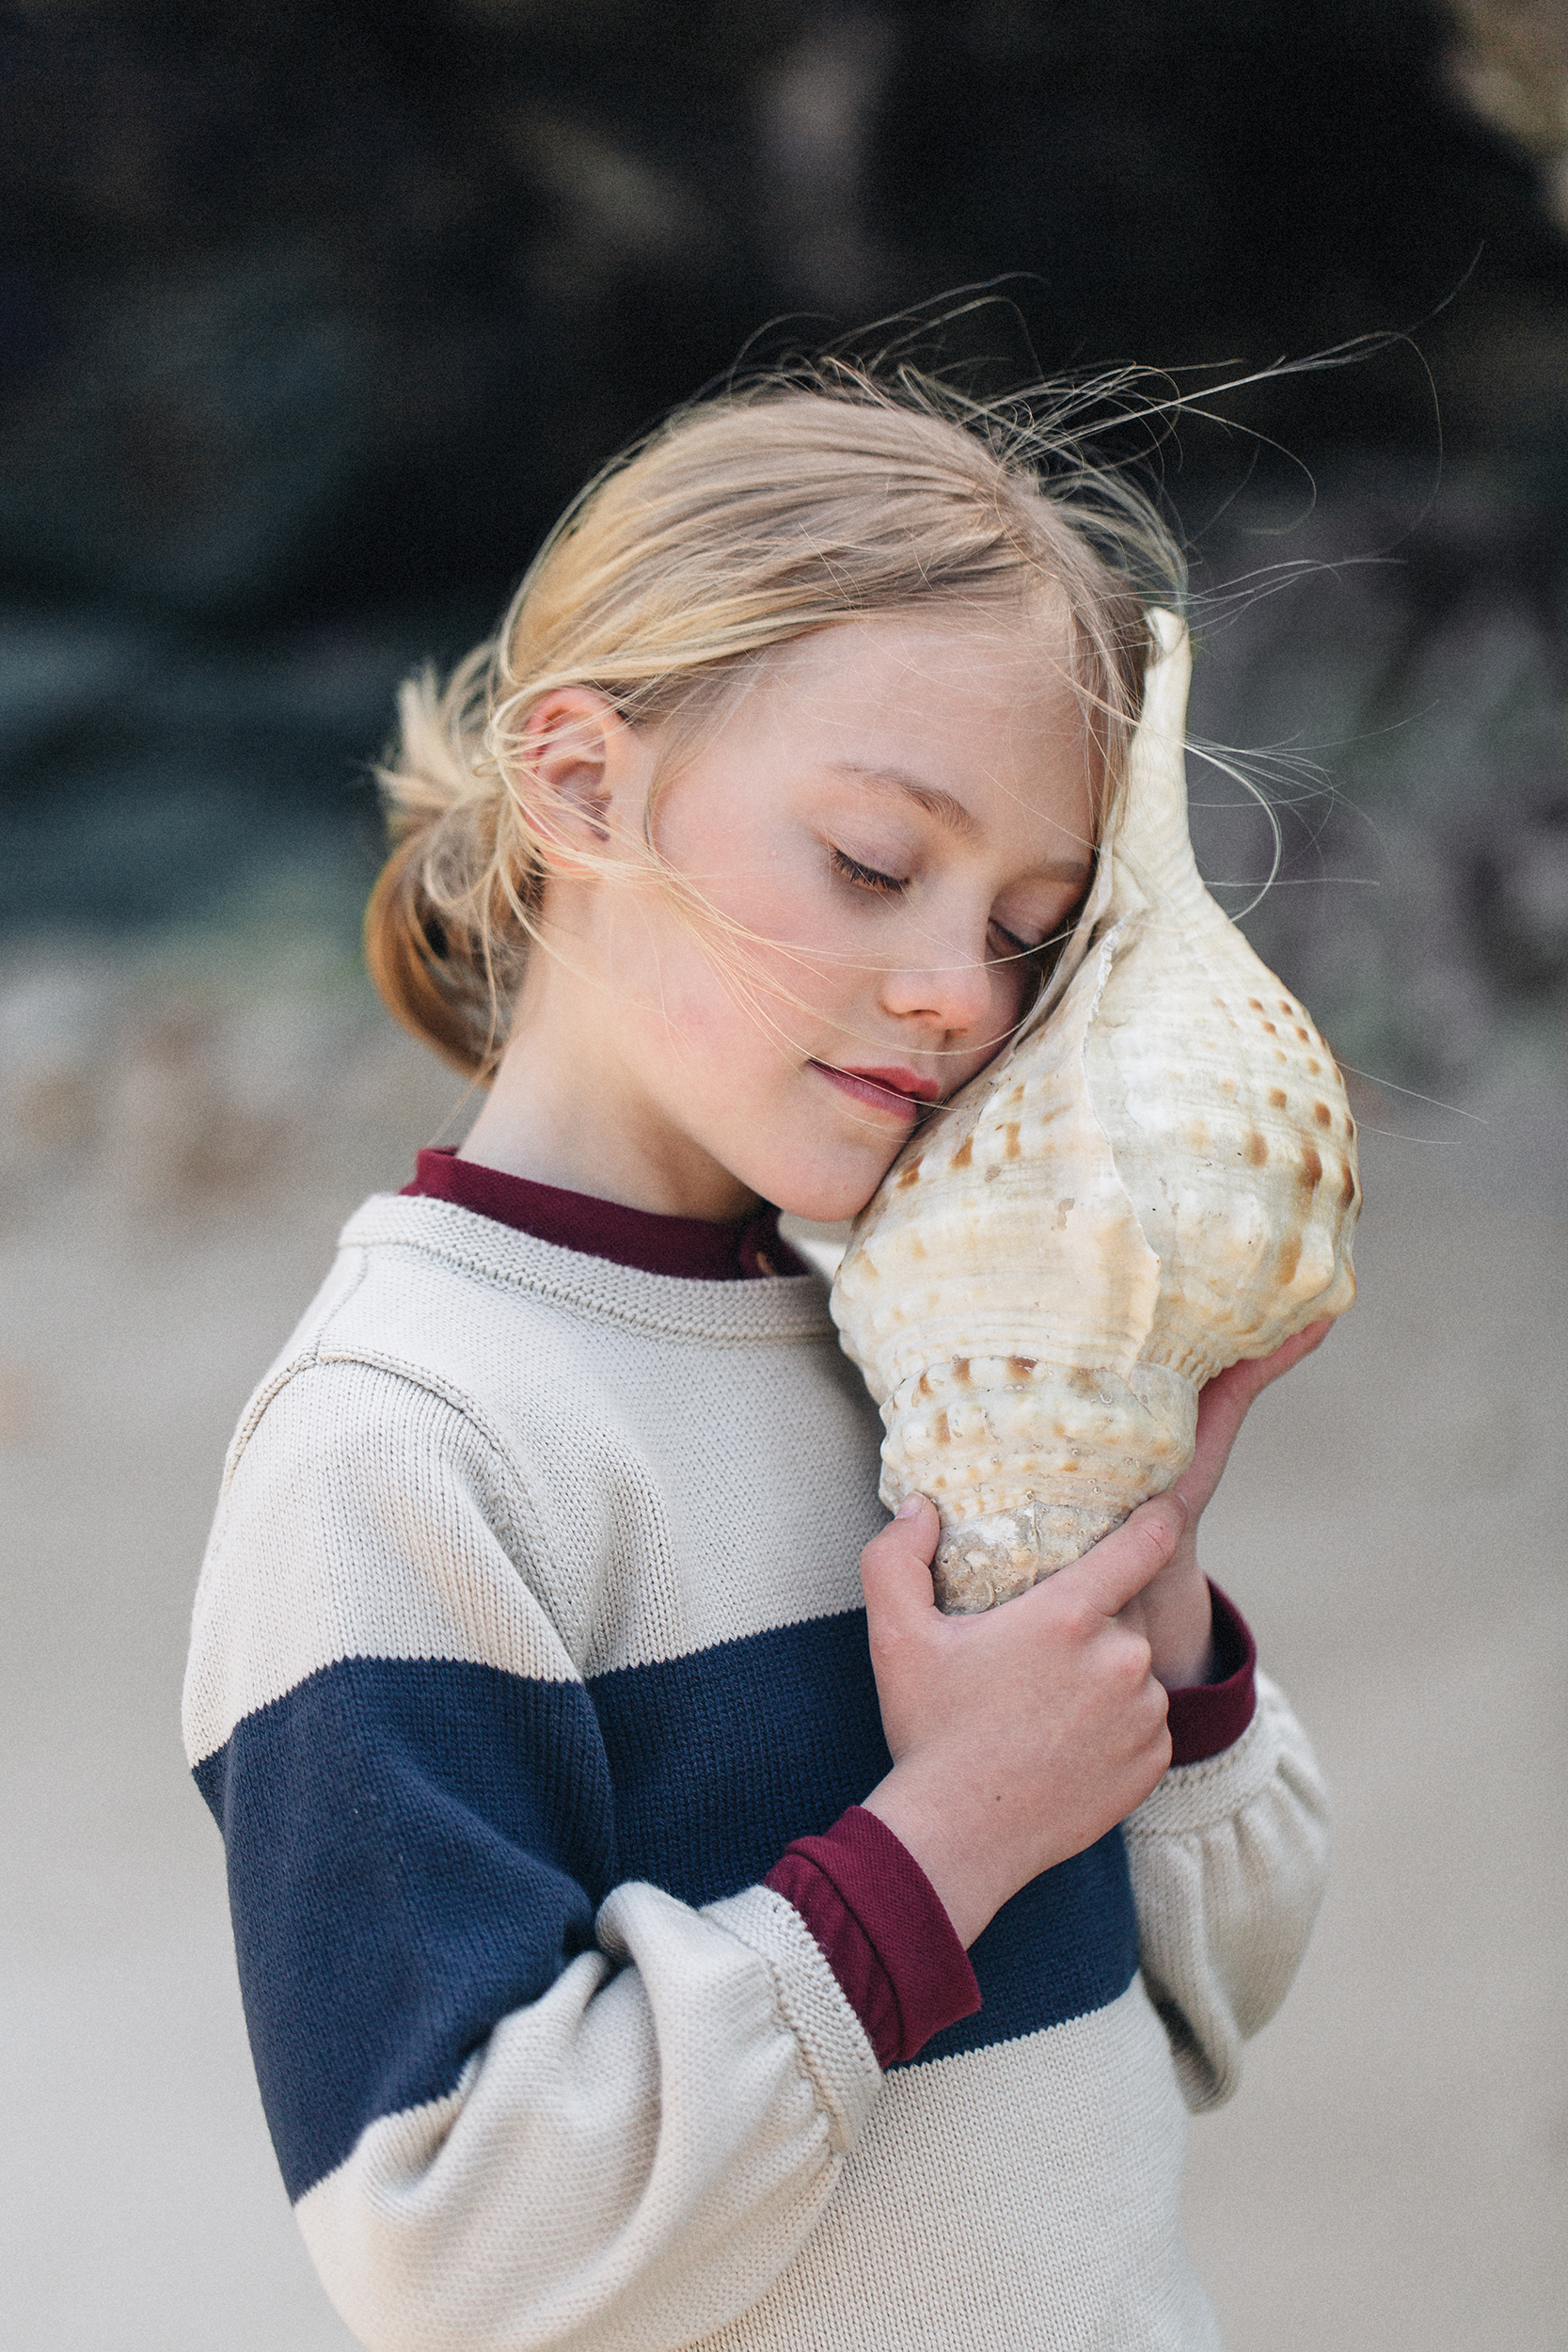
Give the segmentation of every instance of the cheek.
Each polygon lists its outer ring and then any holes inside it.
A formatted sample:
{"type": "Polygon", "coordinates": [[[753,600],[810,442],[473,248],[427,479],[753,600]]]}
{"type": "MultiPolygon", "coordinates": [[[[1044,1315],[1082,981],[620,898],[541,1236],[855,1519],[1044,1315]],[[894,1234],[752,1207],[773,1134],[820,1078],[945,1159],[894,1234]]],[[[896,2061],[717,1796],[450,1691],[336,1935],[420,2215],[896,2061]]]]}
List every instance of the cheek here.
{"type": "Polygon", "coordinates": [[[752,884],[716,901],[735,931],[717,936],[710,951],[723,973],[779,1005],[817,1010],[849,999],[865,978],[836,910],[807,882],[782,874],[776,883],[752,884]]]}

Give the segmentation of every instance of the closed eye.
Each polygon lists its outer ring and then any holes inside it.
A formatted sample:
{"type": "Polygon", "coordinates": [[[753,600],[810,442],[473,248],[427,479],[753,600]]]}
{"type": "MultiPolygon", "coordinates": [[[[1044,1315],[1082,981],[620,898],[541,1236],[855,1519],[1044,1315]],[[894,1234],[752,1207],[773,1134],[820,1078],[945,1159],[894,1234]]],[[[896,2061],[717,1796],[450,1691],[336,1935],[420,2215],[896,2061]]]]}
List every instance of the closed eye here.
{"type": "Polygon", "coordinates": [[[1043,972],[1049,968],[1055,955],[1069,935],[1074,918],[1070,914],[1059,926],[1040,941],[1023,940],[992,918],[990,927],[992,933],[1006,944],[1006,952],[1000,961],[1028,960],[1043,972]]]}
{"type": "Polygon", "coordinates": [[[1034,943],[1026,942],[1011,932],[993,918],[990,927],[992,933],[1005,943],[1009,957],[1030,957],[1038,953],[1045,943],[1034,943]]]}
{"type": "Polygon", "coordinates": [[[830,846],[830,856],[833,870],[855,886],[887,896],[901,896],[909,887],[908,879],[892,876],[861,863],[835,847],[830,846]]]}

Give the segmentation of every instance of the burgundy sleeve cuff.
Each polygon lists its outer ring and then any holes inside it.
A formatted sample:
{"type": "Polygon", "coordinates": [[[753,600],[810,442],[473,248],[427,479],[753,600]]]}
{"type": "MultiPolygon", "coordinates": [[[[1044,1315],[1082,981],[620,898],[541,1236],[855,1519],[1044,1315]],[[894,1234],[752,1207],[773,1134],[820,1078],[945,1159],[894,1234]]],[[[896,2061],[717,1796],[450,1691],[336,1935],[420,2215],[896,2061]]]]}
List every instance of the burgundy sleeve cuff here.
{"type": "Polygon", "coordinates": [[[1202,1762],[1232,1745],[1247,1728],[1256,1708],[1256,1648],[1250,1630],[1233,1603],[1211,1582],[1213,1613],[1214,1677],[1208,1683],[1169,1692],[1168,1714],[1173,1767],[1202,1762]]]}
{"type": "Polygon", "coordinates": [[[980,2009],[980,1994],[970,1961],[934,1888],[901,1841],[879,1818],[855,1804],[824,1835],[800,1838],[788,1847],[763,1882],[793,1905],[819,1946],[871,2042],[879,2067],[912,2058],[934,2033],[980,2009]]]}

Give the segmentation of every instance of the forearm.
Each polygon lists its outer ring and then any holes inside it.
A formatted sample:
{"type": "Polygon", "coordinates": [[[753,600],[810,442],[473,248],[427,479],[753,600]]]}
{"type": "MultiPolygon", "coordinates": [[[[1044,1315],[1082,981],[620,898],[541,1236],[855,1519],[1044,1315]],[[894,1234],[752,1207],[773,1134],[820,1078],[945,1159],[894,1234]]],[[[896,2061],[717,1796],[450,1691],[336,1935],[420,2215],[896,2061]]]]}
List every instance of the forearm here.
{"type": "Polygon", "coordinates": [[[816,2220],[879,2079],[859,2029],[791,1907],[759,1888],[697,1914],[651,1886],[626,1885],[600,1912],[600,1937],[619,1969],[595,1953],[578,1958],[537,2003],[500,2021],[454,2092],[372,2125],[345,2162],[301,2201],[298,2219],[323,2280],[355,2332],[374,2352],[539,2352],[567,2341],[666,2352],[731,2320],[763,2294],[816,2220]]]}

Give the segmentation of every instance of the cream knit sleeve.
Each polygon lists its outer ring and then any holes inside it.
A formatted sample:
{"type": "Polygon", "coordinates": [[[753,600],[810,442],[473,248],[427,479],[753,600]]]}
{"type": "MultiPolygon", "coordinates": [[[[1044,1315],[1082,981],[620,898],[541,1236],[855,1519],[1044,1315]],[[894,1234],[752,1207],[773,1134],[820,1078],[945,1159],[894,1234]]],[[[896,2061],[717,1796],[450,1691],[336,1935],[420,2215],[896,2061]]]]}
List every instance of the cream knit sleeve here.
{"type": "Polygon", "coordinates": [[[1221,2105],[1238,2087],[1242,2042],[1266,2024],[1283,1999],[1301,1960],[1323,1891],[1328,1844],[1327,1798],[1311,1747],[1279,1689],[1259,1674],[1257,1712],[1234,1746],[1202,1762],[1171,1770],[1124,1826],[1138,1922],[1141,1965],[1148,1989],[1167,2030],[1183,2095],[1194,2111],[1221,2105]]]}
{"type": "Polygon", "coordinates": [[[816,1946],[788,1903],[754,1885],[696,1909],[655,1886],[620,1879],[610,1772],[595,1707],[531,1586],[529,1548],[546,1543],[515,1471],[471,1412],[397,1368],[341,1359],[304,1363],[263,1396],[236,1444],[198,1598],[184,1715],[192,1767],[225,1835],[242,1991],[268,2122],[310,2254],[340,2312],[371,2352],[524,2352],[525,2346],[662,2352],[724,2324],[764,2294],[815,2225],[881,2081],[865,2035],[816,1946]]]}

